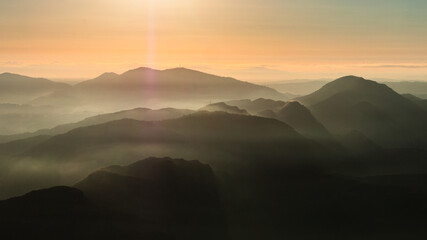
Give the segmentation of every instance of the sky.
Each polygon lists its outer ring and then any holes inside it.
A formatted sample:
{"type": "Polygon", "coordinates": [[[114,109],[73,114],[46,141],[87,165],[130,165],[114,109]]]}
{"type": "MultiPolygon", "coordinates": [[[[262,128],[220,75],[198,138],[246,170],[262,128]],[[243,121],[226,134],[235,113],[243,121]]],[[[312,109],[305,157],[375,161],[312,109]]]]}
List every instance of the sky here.
{"type": "Polygon", "coordinates": [[[336,78],[344,75],[357,75],[369,78],[386,78],[404,80],[427,80],[427,1],[423,0],[256,0],[52,0],[1,0],[0,5],[0,72],[10,72],[39,77],[67,80],[92,78],[105,72],[121,72],[142,66],[160,69],[184,67],[256,82],[265,82],[292,79],[336,78]]]}

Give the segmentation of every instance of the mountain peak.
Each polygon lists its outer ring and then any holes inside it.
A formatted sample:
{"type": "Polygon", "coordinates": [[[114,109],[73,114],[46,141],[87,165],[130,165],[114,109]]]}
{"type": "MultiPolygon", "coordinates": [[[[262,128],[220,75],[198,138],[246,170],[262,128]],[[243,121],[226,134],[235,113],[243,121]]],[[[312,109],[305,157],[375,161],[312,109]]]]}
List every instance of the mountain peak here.
{"type": "Polygon", "coordinates": [[[317,119],[312,115],[311,111],[299,102],[297,101],[289,101],[279,110],[278,110],[276,114],[276,118],[288,124],[294,128],[303,135],[311,137],[319,138],[331,137],[327,131],[321,123],[317,121],[317,119]]]}
{"type": "Polygon", "coordinates": [[[297,114],[302,112],[306,113],[305,112],[309,113],[309,110],[299,102],[297,101],[289,101],[282,106],[278,111],[278,114],[297,114]]]}
{"type": "Polygon", "coordinates": [[[349,76],[345,76],[337,79],[325,85],[324,88],[331,87],[346,88],[365,87],[374,87],[383,86],[383,84],[380,84],[374,81],[365,79],[366,78],[350,75],[349,76]]]}
{"type": "Polygon", "coordinates": [[[277,114],[280,116],[295,116],[303,114],[304,115],[310,115],[311,118],[311,114],[310,112],[307,108],[297,101],[289,101],[281,108],[277,111],[277,114]]]}
{"type": "Polygon", "coordinates": [[[196,70],[186,68],[182,67],[178,67],[176,68],[166,69],[162,71],[161,72],[169,74],[178,75],[189,75],[193,77],[194,76],[213,77],[221,77],[215,75],[203,72],[196,70]]]}
{"type": "Polygon", "coordinates": [[[109,79],[114,78],[119,76],[119,75],[113,72],[106,72],[102,74],[95,78],[98,79],[109,79]]]}
{"type": "Polygon", "coordinates": [[[351,76],[345,76],[328,83],[318,90],[311,94],[298,98],[304,105],[311,106],[315,104],[325,100],[337,94],[343,94],[348,95],[349,92],[355,93],[360,95],[364,95],[377,96],[382,94],[391,95],[396,94],[389,88],[385,84],[380,84],[374,81],[365,79],[364,78],[350,75],[351,76]]]}
{"type": "Polygon", "coordinates": [[[344,76],[337,79],[334,81],[360,81],[367,80],[362,77],[357,76],[353,75],[347,75],[349,76],[344,76]]]}
{"type": "Polygon", "coordinates": [[[138,67],[140,68],[132,69],[130,70],[125,72],[122,74],[123,76],[130,75],[137,73],[155,72],[159,72],[160,71],[152,68],[146,67],[138,67]]]}
{"type": "Polygon", "coordinates": [[[196,71],[196,72],[198,71],[182,67],[174,67],[176,68],[172,68],[163,70],[164,71],[196,71]]]}
{"type": "Polygon", "coordinates": [[[300,102],[296,101],[289,101],[281,108],[284,109],[282,108],[295,107],[300,107],[304,108],[304,107],[300,102]]]}

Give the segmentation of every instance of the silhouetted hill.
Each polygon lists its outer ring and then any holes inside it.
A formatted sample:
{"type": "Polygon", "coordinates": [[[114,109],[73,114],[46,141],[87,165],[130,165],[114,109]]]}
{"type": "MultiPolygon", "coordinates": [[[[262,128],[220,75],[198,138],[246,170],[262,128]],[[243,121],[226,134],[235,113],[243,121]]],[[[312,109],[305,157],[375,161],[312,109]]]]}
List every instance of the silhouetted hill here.
{"type": "Polygon", "coordinates": [[[109,217],[99,208],[94,206],[86,199],[81,191],[74,188],[66,187],[56,187],[48,189],[33,191],[22,196],[0,201],[0,210],[2,213],[0,216],[0,228],[2,233],[2,237],[9,239],[86,239],[92,238],[103,239],[113,239],[119,235],[112,229],[116,228],[108,221],[109,217]]]}
{"type": "Polygon", "coordinates": [[[110,74],[105,74],[97,78],[80,83],[67,90],[56,92],[48,96],[37,99],[33,103],[38,105],[43,104],[53,104],[72,105],[80,107],[115,110],[132,107],[185,107],[198,108],[212,101],[221,101],[234,99],[267,97],[279,99],[286,98],[285,96],[270,88],[246,82],[239,81],[233,78],[221,77],[192,70],[183,68],[170,69],[161,71],[147,68],[138,68],[124,73],[120,75],[110,74]]]}
{"type": "Polygon", "coordinates": [[[321,123],[317,121],[308,109],[297,101],[290,101],[277,108],[269,109],[258,112],[256,115],[268,118],[271,118],[279,120],[291,126],[301,134],[310,138],[321,140],[331,139],[331,134],[325,129],[321,123]]]}
{"type": "Polygon", "coordinates": [[[177,239],[177,235],[173,235],[162,230],[162,226],[155,226],[149,223],[143,221],[133,214],[127,214],[114,212],[96,205],[91,201],[86,198],[82,191],[75,188],[60,186],[41,190],[33,191],[22,196],[0,201],[0,229],[2,233],[2,237],[9,239],[44,239],[48,240],[65,239],[73,240],[82,239],[86,240],[93,239],[151,239],[156,240],[173,239],[177,239]]]}
{"type": "Polygon", "coordinates": [[[263,98],[259,98],[255,100],[244,99],[246,100],[237,100],[226,102],[228,105],[235,106],[239,107],[239,108],[247,110],[249,113],[253,114],[257,114],[260,112],[267,110],[271,110],[275,111],[281,108],[286,102],[278,100],[267,99],[263,98]]]}
{"type": "Polygon", "coordinates": [[[137,216],[144,222],[160,227],[175,239],[221,239],[225,237],[225,217],[222,209],[214,175],[210,167],[197,161],[186,161],[181,159],[159,158],[150,158],[125,166],[113,166],[102,169],[90,175],[85,179],[74,186],[83,191],[93,202],[113,211],[137,216]]]}
{"type": "Polygon", "coordinates": [[[230,106],[223,102],[218,102],[220,103],[213,103],[199,109],[201,111],[208,111],[210,112],[221,111],[233,114],[242,114],[247,115],[248,113],[247,111],[239,108],[235,106],[230,106]]]}
{"type": "Polygon", "coordinates": [[[53,135],[62,134],[76,128],[105,123],[111,121],[123,119],[131,119],[147,121],[157,121],[161,120],[177,118],[194,112],[195,111],[184,109],[179,109],[169,108],[154,110],[146,108],[135,108],[137,109],[126,110],[118,112],[105,114],[101,114],[96,116],[90,117],[78,122],[60,125],[50,129],[44,129],[29,133],[10,135],[0,135],[0,143],[3,143],[26,138],[35,136],[44,135],[53,135]]]}
{"type": "Polygon", "coordinates": [[[291,101],[286,103],[283,107],[276,112],[276,118],[288,124],[294,128],[300,133],[306,136],[318,138],[327,138],[331,136],[321,123],[317,121],[308,109],[296,101],[291,101]]]}
{"type": "Polygon", "coordinates": [[[4,238],[16,239],[160,239],[227,239],[225,215],[217,188],[215,177],[210,167],[197,161],[187,161],[179,159],[161,158],[149,158],[126,166],[113,166],[102,169],[91,174],[84,180],[75,185],[79,189],[68,187],[55,187],[31,192],[22,196],[0,201],[0,229],[4,238]]]}
{"type": "Polygon", "coordinates": [[[327,84],[316,92],[297,99],[310,108],[316,118],[330,131],[335,134],[345,134],[353,130],[357,130],[361,132],[369,138],[381,145],[389,147],[420,146],[424,147],[426,143],[424,134],[427,130],[426,122],[427,120],[427,112],[415,104],[395,92],[384,84],[379,84],[375,82],[358,77],[348,76],[336,80],[327,84]]]}
{"type": "Polygon", "coordinates": [[[58,90],[65,89],[70,87],[68,84],[55,82],[42,78],[33,78],[16,74],[8,73],[2,73],[0,76],[0,103],[13,103],[22,104],[27,102],[33,99],[53,92],[58,90]]]}

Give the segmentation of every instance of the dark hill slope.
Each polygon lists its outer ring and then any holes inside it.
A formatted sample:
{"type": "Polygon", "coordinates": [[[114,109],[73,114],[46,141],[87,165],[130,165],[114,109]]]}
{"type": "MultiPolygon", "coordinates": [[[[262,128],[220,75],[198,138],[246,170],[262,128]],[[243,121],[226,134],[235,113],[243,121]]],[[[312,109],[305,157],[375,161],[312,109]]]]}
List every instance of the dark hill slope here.
{"type": "Polygon", "coordinates": [[[327,84],[317,91],[309,95],[297,99],[308,106],[315,116],[328,130],[335,134],[345,134],[353,130],[358,130],[371,139],[383,146],[390,147],[426,147],[426,142],[425,135],[427,132],[427,112],[420,107],[409,100],[401,96],[385,85],[361,78],[352,76],[348,76],[336,80],[327,84]]]}
{"type": "Polygon", "coordinates": [[[84,119],[84,120],[74,123],[60,125],[50,129],[44,129],[36,131],[36,132],[20,134],[10,135],[4,135],[0,136],[0,143],[8,142],[25,138],[42,135],[53,135],[62,134],[76,128],[83,127],[100,124],[112,121],[123,119],[131,119],[145,121],[156,121],[177,118],[194,112],[194,111],[185,109],[181,109],[167,108],[155,110],[146,108],[134,108],[136,109],[126,110],[122,111],[113,113],[102,114],[84,119]]]}
{"type": "Polygon", "coordinates": [[[135,215],[144,222],[161,227],[169,234],[178,239],[220,239],[225,237],[225,217],[222,209],[214,175],[210,167],[197,161],[186,161],[181,159],[159,158],[150,158],[125,166],[113,166],[102,169],[91,174],[85,179],[74,186],[83,191],[92,201],[102,206],[120,213],[135,215]]]}

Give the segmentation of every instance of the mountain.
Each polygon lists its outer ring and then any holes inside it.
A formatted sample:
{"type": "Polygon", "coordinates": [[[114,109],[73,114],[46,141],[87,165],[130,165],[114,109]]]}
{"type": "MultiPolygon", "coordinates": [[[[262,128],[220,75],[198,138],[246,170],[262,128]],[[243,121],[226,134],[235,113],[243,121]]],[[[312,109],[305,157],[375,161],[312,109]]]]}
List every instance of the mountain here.
{"type": "Polygon", "coordinates": [[[411,94],[402,94],[402,96],[413,102],[425,110],[427,110],[427,99],[423,99],[415,96],[411,94]]]}
{"type": "Polygon", "coordinates": [[[55,82],[42,78],[33,78],[16,74],[8,73],[2,73],[0,76],[0,103],[10,103],[23,104],[35,98],[40,97],[44,95],[49,94],[55,91],[66,89],[70,87],[68,84],[55,82]]]}
{"type": "Polygon", "coordinates": [[[226,104],[239,107],[239,108],[247,110],[250,113],[255,115],[259,113],[260,112],[267,110],[271,110],[275,111],[281,108],[286,102],[278,100],[267,99],[263,98],[257,98],[259,99],[251,100],[247,99],[230,101],[226,102],[226,104]]]}
{"type": "Polygon", "coordinates": [[[250,165],[259,164],[260,159],[266,164],[278,163],[282,165],[295,164],[318,164],[336,159],[335,154],[314,141],[303,137],[287,124],[277,120],[260,117],[220,112],[198,112],[180,118],[154,122],[125,119],[74,129],[68,132],[43,139],[39,138],[30,141],[25,139],[0,145],[4,147],[5,154],[0,155],[0,187],[5,190],[0,193],[0,198],[23,193],[34,188],[41,188],[56,185],[67,185],[82,178],[91,172],[106,165],[127,164],[137,159],[152,156],[169,156],[174,158],[197,159],[210,165],[215,169],[228,172],[240,171],[250,165]],[[8,153],[8,149],[15,149],[12,153],[8,153]],[[33,180],[28,182],[28,176],[33,180]]]}
{"type": "Polygon", "coordinates": [[[243,109],[246,109],[254,115],[269,118],[277,119],[289,125],[303,135],[310,138],[320,138],[324,140],[332,137],[321,123],[315,119],[315,118],[308,109],[297,101],[290,101],[286,102],[260,98],[252,101],[250,100],[238,100],[226,102],[230,105],[238,106],[243,109]]]}
{"type": "Polygon", "coordinates": [[[0,217],[0,228],[2,232],[2,236],[9,239],[59,239],[88,239],[92,238],[103,239],[115,239],[111,237],[119,233],[108,219],[114,215],[107,214],[99,208],[90,203],[90,202],[79,189],[72,188],[63,186],[40,190],[33,191],[22,196],[0,201],[0,210],[2,213],[0,217]]]}
{"type": "Polygon", "coordinates": [[[136,108],[134,109],[121,111],[113,113],[102,114],[87,118],[83,120],[78,122],[60,125],[50,129],[44,129],[40,130],[30,133],[16,134],[12,135],[0,135],[0,143],[4,143],[17,140],[35,136],[44,135],[53,135],[62,134],[76,128],[105,123],[111,121],[123,119],[127,118],[132,119],[144,121],[156,121],[177,118],[194,112],[195,111],[184,109],[179,109],[167,108],[155,110],[150,109],[146,108],[136,108]]]}
{"type": "Polygon", "coordinates": [[[55,156],[63,159],[74,154],[79,155],[87,151],[93,152],[97,149],[109,147],[117,147],[123,144],[135,145],[148,144],[159,144],[163,145],[178,144],[188,144],[194,148],[193,144],[204,145],[217,151],[225,151],[237,154],[251,155],[244,149],[255,144],[264,143],[251,151],[260,152],[262,148],[273,149],[280,147],[282,152],[289,148],[294,151],[284,152],[283,156],[299,155],[298,147],[305,148],[310,148],[314,145],[308,140],[304,138],[288,125],[276,120],[238,114],[231,114],[223,112],[197,112],[180,118],[154,122],[150,122],[125,119],[87,127],[78,128],[64,134],[56,135],[32,149],[28,154],[32,156],[55,156]],[[231,143],[243,148],[231,147],[231,143]]]}
{"type": "Polygon", "coordinates": [[[231,106],[223,102],[218,102],[220,103],[213,103],[199,109],[201,111],[208,111],[210,112],[221,111],[233,114],[239,114],[248,115],[248,112],[235,106],[231,106]]]}
{"type": "Polygon", "coordinates": [[[287,103],[275,113],[275,118],[284,122],[290,125],[300,133],[305,136],[313,138],[330,138],[331,135],[320,122],[316,120],[309,110],[298,102],[296,101],[291,101],[287,103]]]}
{"type": "Polygon", "coordinates": [[[214,174],[210,167],[197,161],[186,161],[181,159],[161,158],[149,158],[126,166],[111,166],[92,173],[73,187],[58,186],[47,189],[32,191],[22,196],[0,201],[0,229],[3,237],[15,239],[132,239],[226,239],[226,230],[225,213],[221,204],[214,174]]]}
{"type": "Polygon", "coordinates": [[[319,121],[330,131],[334,134],[345,134],[355,130],[359,131],[375,142],[385,147],[426,147],[425,133],[427,130],[427,112],[412,102],[398,94],[390,88],[383,84],[379,84],[373,81],[353,76],[346,76],[338,79],[327,84],[316,92],[297,99],[308,107],[319,121]]]}
{"type": "Polygon", "coordinates": [[[152,107],[159,108],[167,106],[170,107],[199,108],[211,101],[220,101],[247,98],[253,99],[261,97],[267,97],[278,99],[287,98],[284,95],[270,88],[226,77],[221,77],[192,70],[183,68],[168,69],[163,71],[146,68],[138,68],[124,73],[120,75],[110,73],[104,74],[97,78],[82,82],[63,91],[59,91],[44,97],[35,100],[32,103],[37,105],[58,104],[65,106],[72,106],[76,108],[115,110],[132,107],[152,107]]]}
{"type": "Polygon", "coordinates": [[[222,208],[214,174],[210,167],[197,161],[186,161],[181,159],[161,158],[152,157],[126,166],[113,166],[102,169],[91,174],[86,178],[75,185],[78,189],[82,190],[91,201],[105,208],[124,214],[135,215],[142,221],[162,228],[176,239],[222,239],[225,235],[225,217],[222,208]]]}

